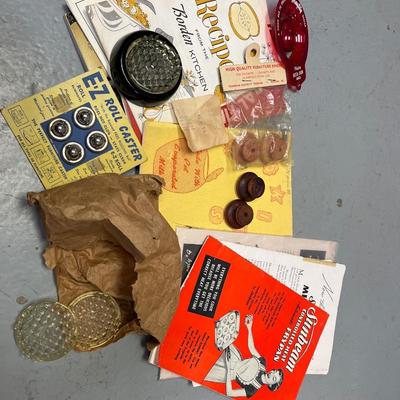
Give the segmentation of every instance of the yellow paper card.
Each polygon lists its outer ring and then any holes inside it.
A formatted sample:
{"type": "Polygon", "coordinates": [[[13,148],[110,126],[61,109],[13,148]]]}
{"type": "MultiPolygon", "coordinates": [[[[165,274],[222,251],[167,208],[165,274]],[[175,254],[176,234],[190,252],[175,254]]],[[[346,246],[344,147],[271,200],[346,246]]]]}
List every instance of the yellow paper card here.
{"type": "Polygon", "coordinates": [[[239,231],[277,235],[292,235],[291,166],[277,163],[262,167],[255,167],[244,170],[234,170],[233,165],[229,158],[229,144],[194,153],[189,150],[185,139],[178,125],[174,124],[153,122],[146,122],[145,126],[143,148],[148,157],[148,161],[142,164],[140,168],[141,173],[159,174],[165,181],[164,191],[159,200],[160,211],[174,229],[178,226],[187,226],[200,228],[224,230],[231,230],[224,221],[224,207],[232,200],[236,198],[235,187],[237,179],[246,171],[251,171],[263,178],[266,184],[266,190],[262,197],[249,203],[255,212],[253,222],[239,231]]]}
{"type": "Polygon", "coordinates": [[[2,114],[46,189],[58,186],[93,175],[110,172],[123,173],[142,163],[146,158],[131,126],[109,82],[103,69],[94,69],[2,109],[2,114]],[[90,123],[85,126],[76,118],[82,110],[92,115],[90,123]],[[62,137],[53,127],[57,124],[62,127],[62,137]]]}

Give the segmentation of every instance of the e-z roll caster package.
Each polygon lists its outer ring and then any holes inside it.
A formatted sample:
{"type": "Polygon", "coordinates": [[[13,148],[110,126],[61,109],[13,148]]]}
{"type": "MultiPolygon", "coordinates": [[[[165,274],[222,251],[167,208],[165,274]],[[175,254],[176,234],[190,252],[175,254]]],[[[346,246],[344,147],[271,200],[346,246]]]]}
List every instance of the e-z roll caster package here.
{"type": "Polygon", "coordinates": [[[146,160],[140,144],[103,70],[95,69],[2,109],[2,113],[29,160],[46,189],[62,185],[89,176],[108,172],[123,173],[133,168],[146,160]]]}

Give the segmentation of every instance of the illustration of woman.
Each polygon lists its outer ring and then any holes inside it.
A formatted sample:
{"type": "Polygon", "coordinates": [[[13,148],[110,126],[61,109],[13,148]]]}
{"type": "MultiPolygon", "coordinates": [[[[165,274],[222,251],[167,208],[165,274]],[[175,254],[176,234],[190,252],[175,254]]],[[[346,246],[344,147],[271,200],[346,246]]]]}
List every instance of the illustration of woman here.
{"type": "Polygon", "coordinates": [[[232,397],[252,397],[259,389],[265,385],[272,391],[276,391],[281,386],[283,379],[283,371],[280,369],[266,370],[266,362],[265,358],[261,356],[255,347],[252,333],[253,319],[253,315],[247,315],[245,319],[245,325],[248,331],[248,347],[252,356],[251,358],[243,359],[238,349],[233,345],[229,345],[206,376],[205,381],[221,383],[226,383],[226,395],[232,397]],[[234,389],[232,386],[232,381],[236,381],[241,387],[241,389],[234,389]]]}

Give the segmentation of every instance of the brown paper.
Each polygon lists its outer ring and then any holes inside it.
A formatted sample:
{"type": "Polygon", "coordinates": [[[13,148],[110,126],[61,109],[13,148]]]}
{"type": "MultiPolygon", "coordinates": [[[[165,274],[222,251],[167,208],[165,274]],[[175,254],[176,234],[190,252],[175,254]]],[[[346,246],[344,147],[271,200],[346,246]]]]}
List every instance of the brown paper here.
{"type": "Polygon", "coordinates": [[[179,247],[176,235],[158,211],[158,197],[161,193],[162,179],[151,175],[122,176],[114,174],[102,174],[39,193],[28,193],[28,202],[40,206],[48,239],[50,243],[44,254],[46,266],[55,270],[59,301],[67,305],[76,297],[88,291],[99,290],[113,296],[120,305],[124,325],[118,334],[116,339],[131,331],[147,333],[162,341],[178,301],[181,272],[179,247]]]}
{"type": "Polygon", "coordinates": [[[208,149],[222,144],[226,144],[229,139],[224,126],[221,114],[219,97],[212,95],[207,95],[198,97],[177,100],[172,102],[173,109],[179,124],[186,138],[189,147],[191,151],[195,152],[208,149]]]}

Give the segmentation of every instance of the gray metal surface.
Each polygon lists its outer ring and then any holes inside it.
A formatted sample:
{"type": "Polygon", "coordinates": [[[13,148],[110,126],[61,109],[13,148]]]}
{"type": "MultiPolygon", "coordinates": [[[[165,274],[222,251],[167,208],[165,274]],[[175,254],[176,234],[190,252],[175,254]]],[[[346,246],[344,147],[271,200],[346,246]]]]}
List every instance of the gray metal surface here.
{"type": "MultiPolygon", "coordinates": [[[[400,273],[400,224],[398,206],[400,199],[400,174],[397,166],[400,152],[400,86],[399,73],[400,51],[400,0],[355,0],[317,1],[303,0],[311,30],[311,41],[306,83],[300,94],[293,96],[294,155],[293,186],[295,234],[299,236],[338,240],[340,244],[338,259],[348,265],[337,324],[334,352],[329,375],[325,377],[306,377],[299,396],[299,400],[372,399],[400,400],[400,273]]],[[[12,335],[12,325],[21,307],[16,300],[21,295],[30,301],[56,295],[52,273],[43,266],[40,255],[46,244],[35,210],[25,204],[26,191],[43,189],[39,181],[2,118],[0,125],[0,398],[6,400],[90,400],[216,399],[221,397],[204,389],[193,389],[184,381],[156,382],[157,371],[146,363],[141,338],[131,335],[103,350],[88,354],[73,353],[51,364],[38,364],[24,359],[18,354],[12,335]]],[[[63,0],[0,0],[0,106],[8,104],[80,73],[82,68],[63,21],[63,0]]]]}

